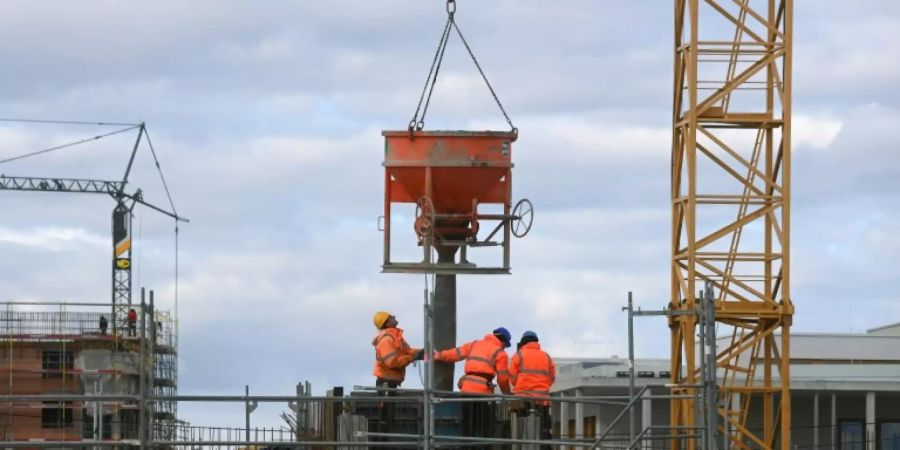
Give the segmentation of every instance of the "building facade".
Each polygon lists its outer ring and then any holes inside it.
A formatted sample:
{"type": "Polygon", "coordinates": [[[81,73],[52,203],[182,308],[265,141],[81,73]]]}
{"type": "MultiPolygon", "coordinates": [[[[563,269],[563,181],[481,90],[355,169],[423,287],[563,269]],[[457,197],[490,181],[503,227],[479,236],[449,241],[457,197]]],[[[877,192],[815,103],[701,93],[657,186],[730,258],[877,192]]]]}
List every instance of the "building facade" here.
{"type": "MultiPolygon", "coordinates": [[[[900,323],[868,330],[864,333],[793,333],[791,337],[791,389],[792,447],[799,449],[864,450],[900,450],[900,323]]],[[[628,361],[620,358],[598,359],[560,359],[557,381],[553,388],[553,395],[565,397],[623,395],[629,395],[629,378],[628,361]]],[[[595,437],[609,426],[623,409],[622,405],[596,404],[570,404],[564,407],[554,405],[553,418],[560,437],[595,437]]],[[[669,361],[664,359],[640,359],[635,361],[636,390],[648,386],[650,395],[668,395],[669,361]]],[[[669,423],[669,400],[647,398],[640,401],[636,409],[636,429],[638,433],[648,427],[666,427],[669,423]]],[[[611,437],[622,442],[630,436],[629,419],[627,412],[610,432],[611,437]]],[[[751,429],[761,429],[762,404],[750,403],[750,415],[746,426],[751,429]]],[[[642,441],[645,448],[663,447],[650,440],[642,441]]],[[[669,432],[660,428],[648,431],[649,435],[669,432]]],[[[728,343],[723,339],[719,339],[720,348],[728,343]]]]}
{"type": "MultiPolygon", "coordinates": [[[[110,305],[26,303],[8,302],[0,305],[0,391],[7,395],[65,395],[84,396],[77,401],[53,402],[20,401],[0,403],[0,433],[5,441],[45,440],[50,441],[107,440],[138,440],[140,409],[139,401],[90,401],[91,395],[138,395],[143,381],[147,394],[173,395],[177,388],[177,339],[174,319],[166,312],[140,314],[140,306],[135,306],[137,316],[145,318],[146,326],[140,320],[113,326],[110,305]]],[[[172,438],[177,413],[173,402],[161,402],[148,407],[146,424],[158,438],[172,438]]]]}

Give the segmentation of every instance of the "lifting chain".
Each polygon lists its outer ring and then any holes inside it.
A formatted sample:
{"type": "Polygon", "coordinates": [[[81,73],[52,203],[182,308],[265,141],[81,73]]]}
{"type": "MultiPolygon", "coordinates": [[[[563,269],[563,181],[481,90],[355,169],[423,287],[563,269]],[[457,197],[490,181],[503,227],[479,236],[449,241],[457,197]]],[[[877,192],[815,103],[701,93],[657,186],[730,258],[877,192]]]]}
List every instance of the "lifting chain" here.
{"type": "Polygon", "coordinates": [[[510,118],[469,45],[459,28],[455,20],[455,13],[457,9],[456,0],[447,0],[446,7],[448,17],[444,28],[427,78],[413,117],[407,127],[410,132],[423,130],[425,123],[425,119],[441,65],[451,31],[455,30],[502,113],[512,132],[517,136],[518,130],[513,124],[510,118]]]}

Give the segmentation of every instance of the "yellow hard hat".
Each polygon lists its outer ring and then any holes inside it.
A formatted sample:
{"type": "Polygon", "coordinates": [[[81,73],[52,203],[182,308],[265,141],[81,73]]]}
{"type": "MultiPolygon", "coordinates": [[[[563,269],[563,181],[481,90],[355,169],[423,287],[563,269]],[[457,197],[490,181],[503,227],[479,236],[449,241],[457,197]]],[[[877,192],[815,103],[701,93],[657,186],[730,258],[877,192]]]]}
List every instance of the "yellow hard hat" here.
{"type": "Polygon", "coordinates": [[[385,323],[391,316],[390,312],[383,311],[379,311],[374,314],[373,321],[374,325],[379,329],[383,327],[385,323]]]}

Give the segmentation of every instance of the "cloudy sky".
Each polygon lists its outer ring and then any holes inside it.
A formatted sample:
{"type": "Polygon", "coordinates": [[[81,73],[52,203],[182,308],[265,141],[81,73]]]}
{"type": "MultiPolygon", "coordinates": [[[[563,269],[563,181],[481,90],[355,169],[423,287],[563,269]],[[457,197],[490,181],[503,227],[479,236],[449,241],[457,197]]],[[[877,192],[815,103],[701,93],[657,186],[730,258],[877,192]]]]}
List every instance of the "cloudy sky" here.
{"type": "MultiPolygon", "coordinates": [[[[146,121],[179,212],[192,220],[180,229],[180,392],[239,394],[248,383],[254,393],[291,394],[297,381],[309,380],[319,394],[331,386],[371,385],[371,315],[378,308],[395,312],[412,343],[420,343],[422,276],[380,275],[381,233],[376,229],[383,194],[381,129],[403,129],[411,116],[445,17],[442,1],[430,0],[250,2],[109,2],[4,1],[1,17],[0,117],[130,122],[146,121]]],[[[461,0],[457,18],[521,133],[513,148],[516,163],[514,197],[529,197],[537,208],[532,234],[514,243],[512,277],[459,277],[459,339],[474,338],[502,324],[517,334],[533,328],[556,356],[605,356],[626,353],[624,297],[632,289],[640,306],[660,309],[668,298],[672,11],[668,1],[532,0],[481,2],[461,0]]],[[[900,320],[900,236],[900,153],[894,150],[900,141],[900,4],[890,0],[861,0],[851,7],[838,0],[796,0],[794,120],[793,294],[796,331],[858,331],[900,320]]],[[[0,298],[107,301],[111,199],[101,197],[3,193],[4,219],[0,224],[0,298]]],[[[449,46],[427,124],[430,129],[504,129],[505,124],[458,41],[449,46]]],[[[133,133],[0,166],[0,174],[16,175],[120,178],[134,137],[133,133]]],[[[135,282],[156,290],[164,308],[175,309],[173,224],[156,213],[140,209],[136,218],[135,282]]],[[[0,124],[0,156],[6,157],[97,134],[110,128],[9,124],[0,124]]],[[[668,333],[664,321],[644,318],[636,332],[639,357],[667,357],[668,333]]],[[[182,406],[185,418],[201,425],[241,423],[241,407],[182,406]]],[[[151,201],[167,204],[147,148],[141,148],[133,179],[151,201]]],[[[258,413],[259,423],[275,423],[272,407],[258,413]]]]}

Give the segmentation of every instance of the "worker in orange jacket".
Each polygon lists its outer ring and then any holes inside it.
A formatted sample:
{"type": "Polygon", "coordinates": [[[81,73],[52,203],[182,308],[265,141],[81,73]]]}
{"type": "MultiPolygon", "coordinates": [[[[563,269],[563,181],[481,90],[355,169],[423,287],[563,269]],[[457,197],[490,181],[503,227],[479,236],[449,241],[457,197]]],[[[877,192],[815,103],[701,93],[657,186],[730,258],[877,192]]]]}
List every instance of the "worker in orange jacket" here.
{"type": "MultiPolygon", "coordinates": [[[[375,360],[373,374],[376,378],[376,387],[396,389],[404,381],[406,368],[411,362],[423,359],[424,353],[422,349],[410,347],[404,338],[402,329],[397,328],[398,322],[394,316],[388,312],[378,310],[373,317],[373,323],[379,331],[371,343],[375,348],[375,360]]],[[[393,395],[388,390],[385,395],[393,395]]]]}
{"type": "Polygon", "coordinates": [[[556,376],[556,368],[553,359],[541,348],[537,334],[531,330],[524,332],[518,346],[518,350],[511,360],[509,369],[510,377],[514,386],[513,394],[531,397],[548,397],[556,376]]]}
{"type": "MultiPolygon", "coordinates": [[[[524,332],[517,346],[518,350],[511,359],[509,371],[514,387],[513,394],[528,397],[549,397],[551,385],[555,382],[556,368],[553,359],[541,348],[537,334],[531,330],[524,332]]],[[[549,400],[532,400],[525,414],[532,416],[537,416],[539,420],[539,431],[540,439],[545,440],[552,439],[551,429],[552,425],[550,414],[549,400]]],[[[549,446],[541,446],[542,449],[549,449],[549,446]]]]}
{"type": "Polygon", "coordinates": [[[461,392],[469,393],[490,394],[494,392],[494,386],[493,382],[495,377],[498,385],[503,393],[510,394],[510,388],[508,366],[508,356],[504,349],[510,347],[511,336],[507,328],[499,327],[482,339],[469,342],[456,348],[435,352],[434,360],[440,362],[457,362],[465,359],[464,373],[457,384],[461,392]]]}

